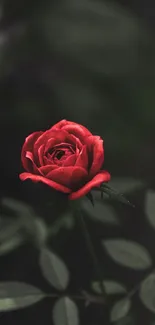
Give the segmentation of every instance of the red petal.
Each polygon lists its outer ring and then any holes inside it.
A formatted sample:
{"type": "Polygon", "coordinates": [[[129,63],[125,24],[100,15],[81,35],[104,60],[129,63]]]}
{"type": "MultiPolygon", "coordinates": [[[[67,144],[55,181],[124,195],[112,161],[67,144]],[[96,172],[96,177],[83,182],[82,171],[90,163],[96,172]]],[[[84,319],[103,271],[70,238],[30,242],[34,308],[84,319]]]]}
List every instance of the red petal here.
{"type": "MultiPolygon", "coordinates": [[[[57,123],[52,127],[51,126],[51,130],[60,129],[67,129],[65,128],[69,126],[70,130],[74,127],[75,133],[78,132],[83,135],[88,136],[92,135],[92,134],[87,128],[82,125],[71,121],[68,121],[64,119],[62,120],[57,123]]],[[[74,135],[74,132],[70,132],[73,133],[74,135]]]]}
{"type": "Polygon", "coordinates": [[[77,137],[72,134],[68,134],[69,138],[71,142],[76,148],[76,154],[80,149],[81,151],[83,146],[81,142],[77,137]]]}
{"type": "Polygon", "coordinates": [[[69,195],[69,199],[72,200],[78,199],[79,198],[87,194],[92,188],[97,187],[102,183],[104,182],[108,182],[109,181],[111,177],[109,173],[110,172],[105,171],[101,171],[100,173],[95,176],[92,180],[85,184],[82,188],[75,192],[73,192],[69,195]]]}
{"type": "Polygon", "coordinates": [[[90,149],[91,149],[95,142],[102,140],[103,142],[103,140],[100,136],[92,135],[86,138],[86,144],[89,148],[90,149]]]}
{"type": "Polygon", "coordinates": [[[47,158],[46,156],[43,157],[44,165],[51,165],[52,163],[51,159],[47,158]]]}
{"type": "Polygon", "coordinates": [[[47,131],[43,132],[41,136],[39,137],[35,143],[34,148],[34,153],[37,157],[38,155],[38,150],[40,147],[40,146],[44,144],[45,146],[50,137],[50,133],[48,129],[47,131]]]}
{"type": "Polygon", "coordinates": [[[58,191],[65,193],[70,193],[71,191],[70,189],[65,186],[64,186],[53,181],[44,177],[39,175],[35,175],[30,173],[25,173],[27,172],[20,174],[19,176],[22,181],[24,181],[28,179],[30,179],[34,182],[42,182],[58,191]]]}
{"type": "Polygon", "coordinates": [[[46,153],[47,149],[51,148],[55,145],[62,142],[67,142],[65,141],[67,137],[67,132],[60,130],[54,130],[54,131],[50,129],[51,130],[48,130],[41,135],[36,142],[34,148],[35,156],[36,154],[37,156],[39,147],[43,144],[45,145],[45,151],[46,153]]]}
{"type": "Polygon", "coordinates": [[[89,131],[89,130],[82,126],[83,125],[78,124],[74,123],[76,124],[65,125],[62,129],[72,134],[78,138],[81,139],[79,140],[83,142],[81,143],[85,143],[85,138],[92,135],[89,131]]]}
{"type": "Polygon", "coordinates": [[[87,179],[88,175],[85,169],[78,167],[71,166],[69,167],[60,167],[47,174],[47,177],[53,180],[70,188],[73,190],[75,188],[80,187],[80,183],[82,187],[82,185],[86,179],[87,179]]]}
{"type": "Polygon", "coordinates": [[[51,148],[55,145],[56,140],[53,138],[49,138],[51,139],[48,139],[47,143],[45,145],[45,153],[51,148]]]}
{"type": "Polygon", "coordinates": [[[77,160],[75,164],[75,166],[79,166],[85,168],[87,171],[88,165],[88,157],[87,148],[85,145],[82,149],[82,150],[79,154],[78,156],[77,154],[77,160]]]}
{"type": "Polygon", "coordinates": [[[25,162],[26,165],[27,162],[27,169],[28,169],[37,174],[38,174],[38,169],[35,163],[34,162],[34,158],[32,152],[27,151],[25,155],[26,159],[25,162]]]}
{"type": "Polygon", "coordinates": [[[53,126],[52,125],[51,130],[61,129],[64,125],[66,125],[68,121],[64,119],[60,121],[53,126]]]}
{"type": "Polygon", "coordinates": [[[72,155],[65,159],[63,163],[63,167],[72,166],[74,166],[76,161],[76,154],[72,154],[72,155]]]}
{"type": "Polygon", "coordinates": [[[43,158],[44,154],[45,145],[43,143],[43,146],[42,144],[38,150],[38,155],[40,166],[43,166],[44,164],[43,158]]]}
{"type": "MultiPolygon", "coordinates": [[[[68,148],[73,152],[74,152],[73,149],[72,144],[65,142],[60,142],[60,140],[58,144],[56,144],[56,139],[52,139],[54,138],[50,139],[49,139],[46,145],[45,150],[45,154],[50,148],[51,150],[54,146],[55,150],[57,148],[65,149],[63,148],[68,148]]],[[[66,136],[68,136],[67,133],[66,136]]]]}
{"type": "Polygon", "coordinates": [[[32,152],[33,152],[33,148],[34,144],[38,138],[43,132],[39,131],[37,132],[35,132],[30,135],[26,138],[22,148],[21,156],[21,160],[24,168],[28,171],[30,171],[29,167],[27,163],[26,154],[27,151],[32,152]]]}
{"type": "Polygon", "coordinates": [[[51,164],[49,165],[43,166],[39,168],[39,172],[45,176],[50,172],[55,169],[59,167],[57,165],[53,165],[51,164]]]}
{"type": "Polygon", "coordinates": [[[95,176],[101,169],[104,161],[104,150],[103,141],[100,137],[96,136],[92,136],[94,137],[89,137],[87,140],[89,141],[88,148],[91,161],[92,160],[90,168],[89,175],[91,177],[95,176]]]}

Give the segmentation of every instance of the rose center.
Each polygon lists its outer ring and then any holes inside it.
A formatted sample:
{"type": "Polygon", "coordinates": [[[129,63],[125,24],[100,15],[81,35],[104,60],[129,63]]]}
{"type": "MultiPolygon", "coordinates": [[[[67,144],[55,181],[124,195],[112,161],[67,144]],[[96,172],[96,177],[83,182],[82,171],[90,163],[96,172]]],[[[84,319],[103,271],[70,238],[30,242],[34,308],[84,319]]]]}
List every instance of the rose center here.
{"type": "Polygon", "coordinates": [[[59,145],[57,145],[49,150],[48,149],[47,157],[50,161],[50,162],[58,165],[59,166],[63,166],[63,165],[67,158],[75,153],[75,150],[73,146],[69,144],[64,144],[66,143],[59,145]]]}
{"type": "Polygon", "coordinates": [[[59,160],[65,155],[65,152],[62,150],[60,150],[60,151],[56,153],[55,157],[59,160]]]}

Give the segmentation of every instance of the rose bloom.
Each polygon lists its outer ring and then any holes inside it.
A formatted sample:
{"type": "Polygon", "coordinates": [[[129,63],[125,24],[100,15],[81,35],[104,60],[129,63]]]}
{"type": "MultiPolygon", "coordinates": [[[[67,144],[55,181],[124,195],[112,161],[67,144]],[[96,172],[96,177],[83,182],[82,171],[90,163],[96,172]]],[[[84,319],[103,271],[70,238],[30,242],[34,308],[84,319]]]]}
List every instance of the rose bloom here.
{"type": "Polygon", "coordinates": [[[62,120],[44,132],[40,131],[32,133],[26,138],[22,149],[21,158],[23,166],[26,172],[20,174],[19,178],[23,181],[30,179],[34,182],[42,182],[56,190],[68,194],[68,199],[72,200],[77,199],[87,194],[92,188],[100,186],[102,182],[108,182],[110,179],[110,175],[106,170],[101,170],[104,160],[104,153],[103,140],[98,136],[93,135],[87,128],[79,124],[65,120],[62,120]]]}

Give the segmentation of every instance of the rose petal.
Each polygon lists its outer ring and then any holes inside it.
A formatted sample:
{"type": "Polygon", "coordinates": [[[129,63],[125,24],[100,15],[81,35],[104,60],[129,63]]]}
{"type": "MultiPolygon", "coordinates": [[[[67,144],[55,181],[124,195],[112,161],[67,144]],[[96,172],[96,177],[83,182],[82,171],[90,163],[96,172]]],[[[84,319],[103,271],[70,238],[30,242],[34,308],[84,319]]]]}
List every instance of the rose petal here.
{"type": "Polygon", "coordinates": [[[60,121],[53,126],[52,125],[51,130],[60,129],[65,125],[66,125],[68,121],[65,119],[64,119],[60,121]]]}
{"type": "Polygon", "coordinates": [[[85,143],[85,138],[92,135],[89,131],[89,130],[82,126],[83,125],[77,124],[73,124],[69,125],[65,125],[62,129],[72,134],[78,138],[83,143],[85,143]]]}
{"type": "Polygon", "coordinates": [[[103,142],[103,140],[100,136],[92,135],[86,138],[86,143],[85,143],[89,148],[90,150],[92,148],[92,144],[93,146],[95,142],[102,140],[103,142]]]}
{"type": "Polygon", "coordinates": [[[104,150],[103,141],[100,137],[96,136],[92,136],[92,137],[87,138],[88,144],[87,143],[88,147],[89,154],[88,152],[89,158],[89,160],[91,160],[90,168],[89,172],[89,176],[92,177],[96,175],[99,172],[102,167],[104,160],[104,150]]]}
{"type": "Polygon", "coordinates": [[[87,194],[92,188],[97,187],[102,183],[104,182],[108,182],[109,181],[111,177],[108,171],[102,171],[98,174],[91,180],[87,183],[81,188],[77,191],[76,192],[72,192],[69,196],[70,201],[71,200],[74,200],[79,198],[87,194]]]}
{"type": "Polygon", "coordinates": [[[44,144],[45,146],[47,142],[50,138],[50,133],[48,129],[47,131],[43,132],[41,136],[39,137],[35,143],[34,148],[34,153],[37,157],[38,155],[38,150],[40,147],[40,146],[44,144]]]}
{"type": "Polygon", "coordinates": [[[60,167],[48,173],[46,177],[50,178],[52,180],[61,184],[65,185],[73,190],[75,188],[80,187],[80,183],[81,185],[81,187],[86,179],[87,179],[88,175],[85,169],[80,167],[77,167],[72,166],[68,167],[60,167]]]}
{"type": "Polygon", "coordinates": [[[68,125],[70,129],[70,132],[71,130],[73,127],[75,131],[75,133],[71,131],[71,133],[75,134],[76,137],[76,133],[78,132],[78,136],[80,134],[83,136],[85,133],[85,136],[89,136],[93,134],[87,129],[87,128],[82,125],[75,122],[64,120],[66,119],[64,119],[60,121],[54,125],[51,129],[51,130],[60,129],[65,129],[68,125]]]}
{"type": "MultiPolygon", "coordinates": [[[[82,144],[80,140],[73,135],[63,130],[56,130],[52,131],[51,131],[50,135],[51,136],[47,141],[47,142],[45,146],[45,153],[49,151],[48,150],[58,146],[61,145],[65,148],[65,147],[69,147],[73,150],[77,150],[75,149],[77,148],[81,150],[82,148],[82,144]]],[[[43,140],[43,136],[42,139],[38,139],[39,141],[43,140]]],[[[38,144],[39,143],[36,143],[36,147],[38,144]]]]}
{"type": "Polygon", "coordinates": [[[49,149],[55,148],[55,149],[59,148],[57,149],[61,148],[60,149],[68,148],[73,152],[74,152],[73,147],[70,143],[63,142],[56,144],[54,143],[56,142],[55,139],[51,138],[53,139],[49,139],[45,147],[45,153],[47,153],[49,149]]]}
{"type": "Polygon", "coordinates": [[[69,134],[68,132],[67,140],[70,144],[71,143],[72,146],[76,149],[76,153],[80,151],[78,150],[82,150],[83,145],[80,140],[81,139],[79,139],[75,136],[73,134],[69,134]]]}
{"type": "Polygon", "coordinates": [[[50,159],[45,156],[43,158],[44,165],[51,165],[52,163],[51,159],[50,159]]]}
{"type": "Polygon", "coordinates": [[[28,179],[30,179],[34,182],[42,182],[58,191],[65,193],[70,193],[71,191],[70,189],[65,186],[62,185],[51,180],[39,175],[35,175],[30,173],[25,173],[27,172],[20,174],[19,176],[22,181],[24,181],[28,179]]]}
{"type": "Polygon", "coordinates": [[[77,154],[77,159],[75,165],[75,166],[79,166],[85,168],[87,171],[88,165],[88,158],[87,147],[85,146],[83,146],[82,150],[79,154],[78,156],[77,154]]]}
{"type": "Polygon", "coordinates": [[[25,165],[27,161],[27,169],[32,171],[33,172],[38,174],[38,169],[34,161],[34,158],[32,152],[27,151],[25,155],[26,159],[25,162],[25,165]]]}
{"type": "Polygon", "coordinates": [[[48,141],[51,140],[52,144],[50,144],[50,148],[59,143],[61,144],[61,142],[67,142],[65,141],[67,137],[67,132],[62,130],[57,130],[51,131],[53,130],[49,129],[40,136],[36,142],[34,146],[34,152],[37,156],[39,147],[43,144],[45,145],[45,152],[47,151],[47,147],[46,144],[48,144],[48,141]]]}
{"type": "MultiPolygon", "coordinates": [[[[25,170],[30,171],[29,166],[27,163],[26,154],[27,151],[32,152],[33,152],[33,147],[35,142],[38,138],[43,132],[40,131],[36,132],[35,132],[30,135],[26,138],[22,148],[21,157],[22,164],[25,170]]],[[[35,157],[34,158],[35,160],[35,157]]]]}
{"type": "Polygon", "coordinates": [[[76,154],[72,154],[72,155],[65,159],[63,163],[63,167],[72,166],[74,166],[76,161],[76,157],[77,158],[76,154]]]}
{"type": "Polygon", "coordinates": [[[47,143],[45,145],[45,155],[47,151],[55,145],[55,139],[53,138],[49,138],[51,139],[48,139],[47,143]]]}
{"type": "Polygon", "coordinates": [[[55,169],[59,167],[57,165],[53,165],[51,164],[49,165],[43,166],[39,168],[39,172],[43,175],[45,176],[50,172],[55,169]]]}
{"type": "Polygon", "coordinates": [[[38,150],[38,156],[40,165],[43,166],[44,164],[43,158],[44,154],[45,146],[44,144],[40,146],[38,150]]]}

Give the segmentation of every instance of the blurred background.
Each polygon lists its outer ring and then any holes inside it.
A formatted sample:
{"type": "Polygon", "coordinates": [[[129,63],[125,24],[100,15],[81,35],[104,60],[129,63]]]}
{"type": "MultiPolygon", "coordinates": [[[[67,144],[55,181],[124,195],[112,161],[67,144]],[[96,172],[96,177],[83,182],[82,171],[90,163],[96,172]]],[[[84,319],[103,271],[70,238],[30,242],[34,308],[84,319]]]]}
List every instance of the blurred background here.
{"type": "MultiPolygon", "coordinates": [[[[105,167],[112,175],[111,186],[124,193],[131,202],[135,205],[135,209],[113,201],[105,205],[98,196],[96,210],[92,210],[88,203],[84,203],[85,214],[88,215],[87,221],[103,271],[103,277],[124,283],[128,292],[133,289],[153,268],[155,257],[154,249],[155,241],[154,231],[155,227],[155,151],[154,147],[155,137],[155,48],[154,44],[155,34],[155,5],[153,0],[117,0],[113,1],[95,0],[61,0],[57,1],[1,0],[0,5],[0,140],[1,156],[0,161],[1,179],[0,186],[1,206],[0,233],[0,253],[1,257],[0,282],[12,281],[28,283],[49,292],[53,290],[43,278],[38,265],[40,238],[46,237],[47,228],[51,227],[49,246],[66,264],[70,270],[71,280],[69,292],[79,294],[80,290],[92,291],[92,282],[97,280],[85,242],[79,227],[63,206],[49,207],[50,191],[45,187],[28,182],[22,183],[19,179],[19,174],[22,170],[20,158],[22,144],[26,136],[35,131],[48,129],[52,125],[62,119],[66,119],[85,125],[93,133],[105,138],[105,167]],[[143,248],[139,254],[142,262],[138,272],[134,262],[130,268],[119,267],[111,260],[109,261],[107,252],[101,248],[101,240],[116,238],[138,242],[143,248]],[[65,211],[64,221],[57,224],[57,216],[65,211]]],[[[17,310],[20,304],[16,303],[16,307],[4,307],[0,289],[0,315],[2,324],[24,324],[35,321],[40,324],[71,325],[83,324],[95,325],[115,323],[119,325],[129,325],[138,324],[151,325],[155,324],[155,286],[151,281],[150,291],[141,294],[141,302],[138,295],[133,298],[131,310],[120,317],[110,318],[113,302],[107,306],[96,303],[86,308],[83,301],[76,301],[79,316],[75,316],[75,307],[71,306],[71,311],[74,317],[66,321],[61,306],[55,307],[54,316],[50,317],[56,300],[46,299],[32,306],[17,310]],[[64,316],[59,319],[59,314],[64,316]]],[[[130,247],[132,252],[128,252],[128,260],[132,260],[134,249],[130,247]]],[[[123,257],[118,257],[121,261],[125,265],[123,257]]],[[[11,294],[15,294],[16,290],[11,289],[11,294]]]]}

